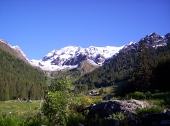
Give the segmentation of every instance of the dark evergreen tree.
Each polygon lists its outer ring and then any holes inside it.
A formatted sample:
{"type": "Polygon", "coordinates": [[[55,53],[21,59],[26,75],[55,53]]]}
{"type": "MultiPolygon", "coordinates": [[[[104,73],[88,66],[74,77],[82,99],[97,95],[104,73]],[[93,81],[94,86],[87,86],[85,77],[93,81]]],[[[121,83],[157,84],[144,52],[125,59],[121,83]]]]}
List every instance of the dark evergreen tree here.
{"type": "Polygon", "coordinates": [[[170,76],[169,78],[170,72],[170,54],[160,59],[158,63],[154,69],[153,70],[152,79],[151,83],[152,81],[152,89],[155,90],[166,91],[170,91],[170,76]]]}
{"type": "Polygon", "coordinates": [[[150,90],[151,85],[150,84],[150,80],[152,72],[152,68],[151,59],[147,49],[144,43],[144,41],[141,41],[139,46],[139,50],[137,51],[139,51],[137,59],[137,66],[132,77],[132,78],[129,83],[132,92],[136,91],[140,91],[145,92],[149,90],[150,90]]]}

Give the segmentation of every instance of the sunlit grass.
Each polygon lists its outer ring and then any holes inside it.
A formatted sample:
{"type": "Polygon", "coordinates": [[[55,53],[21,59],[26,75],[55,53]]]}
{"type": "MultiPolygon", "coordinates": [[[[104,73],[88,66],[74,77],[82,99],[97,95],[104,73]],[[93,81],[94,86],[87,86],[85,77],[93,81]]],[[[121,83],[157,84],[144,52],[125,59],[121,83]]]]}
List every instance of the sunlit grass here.
{"type": "Polygon", "coordinates": [[[40,109],[40,101],[38,100],[33,101],[32,103],[30,102],[26,103],[28,102],[23,102],[16,100],[11,100],[7,101],[0,101],[0,109],[1,107],[0,111],[0,115],[15,113],[15,114],[20,115],[24,114],[28,112],[38,113],[40,111],[39,107],[40,109]]]}

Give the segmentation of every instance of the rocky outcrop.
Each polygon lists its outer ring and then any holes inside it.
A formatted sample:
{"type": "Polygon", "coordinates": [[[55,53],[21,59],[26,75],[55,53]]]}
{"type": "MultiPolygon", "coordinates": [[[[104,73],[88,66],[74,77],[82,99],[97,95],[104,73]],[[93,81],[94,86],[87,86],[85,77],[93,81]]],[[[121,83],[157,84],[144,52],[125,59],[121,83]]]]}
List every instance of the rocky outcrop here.
{"type": "Polygon", "coordinates": [[[83,113],[84,115],[87,109],[88,111],[88,113],[86,113],[90,120],[97,117],[101,118],[105,118],[105,125],[110,126],[125,126],[123,125],[130,126],[170,126],[170,110],[164,110],[164,112],[160,113],[154,113],[144,114],[141,116],[137,116],[136,111],[139,108],[149,107],[152,106],[152,105],[145,101],[133,100],[108,100],[110,101],[105,101],[100,103],[96,105],[92,105],[84,109],[83,113]],[[121,118],[114,118],[113,114],[120,113],[118,112],[127,113],[121,118]],[[96,116],[97,115],[99,116],[96,116]]]}
{"type": "Polygon", "coordinates": [[[88,115],[94,115],[98,114],[100,118],[101,117],[107,117],[112,114],[119,112],[132,113],[134,114],[138,108],[142,108],[147,106],[151,106],[150,105],[149,103],[145,101],[133,100],[108,100],[110,101],[105,101],[100,103],[96,105],[92,105],[84,109],[84,114],[86,110],[89,110],[88,115]]]}
{"type": "Polygon", "coordinates": [[[137,117],[136,115],[132,114],[131,114],[127,116],[123,119],[122,120],[114,118],[108,117],[107,119],[106,117],[106,122],[107,126],[125,126],[123,125],[130,126],[170,126],[170,115],[168,113],[170,112],[168,111],[164,113],[159,113],[145,114],[141,117],[137,117]]]}
{"type": "Polygon", "coordinates": [[[75,57],[68,59],[65,63],[64,61],[63,65],[78,65],[79,63],[89,59],[92,59],[87,55],[85,55],[81,53],[76,57],[75,57]]]}
{"type": "Polygon", "coordinates": [[[99,54],[98,54],[95,59],[95,61],[97,64],[101,64],[105,62],[105,57],[103,55],[99,54]]]}

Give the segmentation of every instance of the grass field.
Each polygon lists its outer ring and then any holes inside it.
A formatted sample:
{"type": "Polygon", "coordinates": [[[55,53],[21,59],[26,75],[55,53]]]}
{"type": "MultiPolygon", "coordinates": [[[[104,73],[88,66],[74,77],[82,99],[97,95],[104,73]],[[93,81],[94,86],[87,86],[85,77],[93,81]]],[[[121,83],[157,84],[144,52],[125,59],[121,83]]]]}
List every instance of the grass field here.
{"type": "Polygon", "coordinates": [[[24,102],[17,100],[11,100],[7,101],[0,101],[0,115],[7,114],[12,114],[23,115],[27,113],[38,113],[40,110],[40,100],[35,100],[31,102],[24,102]]]}

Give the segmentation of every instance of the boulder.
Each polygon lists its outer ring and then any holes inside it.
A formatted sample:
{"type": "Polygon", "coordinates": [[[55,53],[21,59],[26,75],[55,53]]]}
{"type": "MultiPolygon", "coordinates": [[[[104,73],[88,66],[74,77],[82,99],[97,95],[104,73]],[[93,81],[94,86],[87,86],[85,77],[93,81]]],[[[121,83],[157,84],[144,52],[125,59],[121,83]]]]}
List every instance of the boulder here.
{"type": "Polygon", "coordinates": [[[110,101],[105,101],[100,103],[96,105],[92,105],[88,107],[86,107],[83,111],[89,110],[88,115],[93,115],[98,114],[100,118],[101,117],[107,117],[112,114],[120,112],[130,113],[135,114],[136,110],[136,109],[141,108],[148,106],[150,106],[150,104],[149,103],[145,101],[133,100],[108,100],[110,101]]]}

